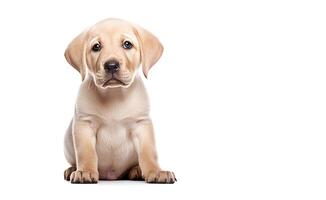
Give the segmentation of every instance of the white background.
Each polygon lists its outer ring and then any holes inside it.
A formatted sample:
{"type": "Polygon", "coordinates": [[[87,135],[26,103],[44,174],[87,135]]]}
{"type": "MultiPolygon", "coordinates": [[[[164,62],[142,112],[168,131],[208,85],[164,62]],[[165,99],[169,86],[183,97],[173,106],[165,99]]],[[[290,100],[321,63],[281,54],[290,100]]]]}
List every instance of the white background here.
{"type": "Polygon", "coordinates": [[[128,198],[145,199],[183,199],[192,197],[198,199],[326,199],[325,181],[326,175],[326,125],[326,59],[326,6],[322,1],[172,1],[108,0],[104,1],[13,1],[0,2],[0,92],[0,173],[0,199],[124,199],[128,198]],[[63,154],[63,136],[73,114],[74,103],[80,82],[80,76],[65,60],[63,54],[68,43],[85,28],[107,17],[117,17],[140,24],[160,38],[165,48],[163,57],[150,72],[149,80],[145,80],[151,100],[153,120],[155,124],[159,161],[164,169],[174,170],[179,182],[173,185],[150,185],[140,182],[118,181],[114,182],[101,182],[96,185],[73,185],[63,180],[63,171],[68,166],[63,154]]]}

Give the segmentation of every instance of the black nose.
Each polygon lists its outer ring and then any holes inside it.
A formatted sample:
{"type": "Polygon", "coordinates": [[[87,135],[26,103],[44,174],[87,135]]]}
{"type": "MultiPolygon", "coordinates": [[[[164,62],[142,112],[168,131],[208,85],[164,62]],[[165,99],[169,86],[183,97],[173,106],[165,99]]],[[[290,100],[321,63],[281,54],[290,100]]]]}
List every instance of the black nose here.
{"type": "Polygon", "coordinates": [[[110,73],[114,73],[118,71],[120,67],[119,64],[119,62],[117,60],[113,59],[112,60],[108,60],[108,61],[104,63],[104,68],[106,72],[110,73]]]}

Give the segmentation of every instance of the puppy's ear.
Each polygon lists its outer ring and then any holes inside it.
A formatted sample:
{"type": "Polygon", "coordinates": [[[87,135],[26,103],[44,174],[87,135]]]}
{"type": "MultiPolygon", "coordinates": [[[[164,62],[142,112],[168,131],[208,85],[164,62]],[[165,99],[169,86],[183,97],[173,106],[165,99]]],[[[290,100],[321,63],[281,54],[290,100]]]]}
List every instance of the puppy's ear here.
{"type": "Polygon", "coordinates": [[[134,25],[135,29],[136,35],[138,39],[140,46],[141,55],[142,69],[145,76],[147,79],[148,73],[149,71],[154,64],[158,61],[161,56],[163,52],[163,47],[159,40],[153,34],[148,31],[137,25],[134,25]]]}
{"type": "Polygon", "coordinates": [[[68,63],[76,69],[81,74],[82,78],[82,80],[84,80],[86,73],[87,66],[86,57],[86,45],[85,40],[86,42],[87,31],[84,31],[71,41],[66,50],[64,55],[68,63]]]}

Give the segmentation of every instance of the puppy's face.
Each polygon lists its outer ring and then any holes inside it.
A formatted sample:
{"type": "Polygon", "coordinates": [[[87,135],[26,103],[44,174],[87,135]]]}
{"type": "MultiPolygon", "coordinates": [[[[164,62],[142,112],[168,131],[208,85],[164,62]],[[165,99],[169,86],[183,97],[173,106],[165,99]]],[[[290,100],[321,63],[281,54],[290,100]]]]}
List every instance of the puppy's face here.
{"type": "Polygon", "coordinates": [[[132,82],[134,78],[141,59],[140,46],[132,27],[121,23],[112,23],[104,23],[100,24],[90,29],[89,34],[89,39],[86,52],[86,61],[90,73],[93,77],[96,85],[103,88],[110,87],[128,87],[132,82]]]}
{"type": "Polygon", "coordinates": [[[92,76],[96,86],[102,88],[127,87],[131,85],[137,72],[138,67],[142,62],[143,71],[146,77],[149,70],[161,56],[163,48],[157,38],[147,31],[137,26],[121,20],[113,19],[109,19],[98,23],[82,33],[73,40],[68,47],[65,53],[67,61],[76,69],[81,73],[83,80],[86,74],[88,74],[92,76]]]}

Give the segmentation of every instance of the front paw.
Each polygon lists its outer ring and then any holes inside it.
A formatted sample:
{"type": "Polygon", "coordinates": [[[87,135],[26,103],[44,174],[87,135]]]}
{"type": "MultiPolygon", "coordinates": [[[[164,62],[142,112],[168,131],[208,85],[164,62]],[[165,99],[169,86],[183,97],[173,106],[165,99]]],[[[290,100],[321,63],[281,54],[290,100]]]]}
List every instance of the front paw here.
{"type": "Polygon", "coordinates": [[[77,170],[73,172],[72,172],[70,177],[71,183],[97,183],[99,179],[99,175],[98,172],[85,171],[77,170]]]}
{"type": "Polygon", "coordinates": [[[145,181],[148,183],[165,183],[172,184],[177,181],[173,172],[167,171],[160,171],[156,172],[151,172],[145,177],[145,181]]]}

